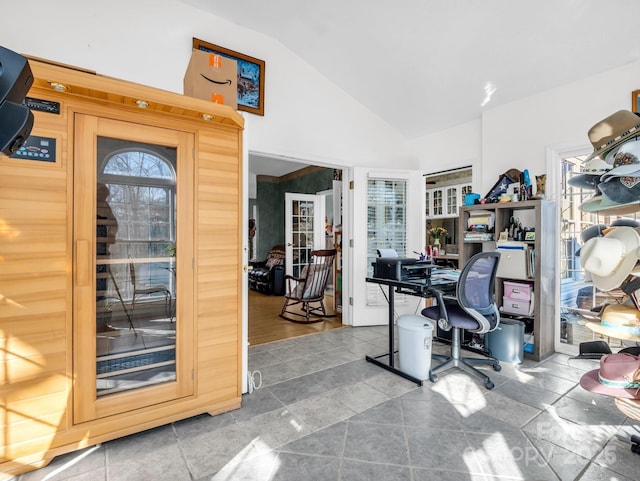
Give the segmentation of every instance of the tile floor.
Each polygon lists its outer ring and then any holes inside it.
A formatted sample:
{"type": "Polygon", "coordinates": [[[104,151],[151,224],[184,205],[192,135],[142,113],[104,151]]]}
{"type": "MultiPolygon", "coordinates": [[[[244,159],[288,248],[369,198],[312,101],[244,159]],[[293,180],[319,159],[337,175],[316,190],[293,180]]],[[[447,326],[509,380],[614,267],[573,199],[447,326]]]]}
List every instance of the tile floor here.
{"type": "MultiPolygon", "coordinates": [[[[216,416],[202,415],[56,458],[49,466],[18,477],[19,481],[48,480],[90,481],[152,480],[193,481],[282,480],[399,481],[456,480],[603,480],[628,481],[640,479],[640,456],[631,452],[627,436],[640,433],[640,423],[628,419],[615,408],[612,398],[589,394],[577,384],[583,371],[597,367],[597,361],[577,361],[558,354],[540,363],[528,361],[516,366],[504,363],[500,373],[489,370],[496,387],[491,392],[456,369],[440,376],[439,382],[421,387],[365,361],[364,355],[386,352],[386,327],[362,327],[341,329],[254,347],[249,350],[249,369],[261,372],[262,386],[243,398],[242,409],[216,416]]],[[[444,352],[449,347],[435,341],[433,351],[444,352]]]]}

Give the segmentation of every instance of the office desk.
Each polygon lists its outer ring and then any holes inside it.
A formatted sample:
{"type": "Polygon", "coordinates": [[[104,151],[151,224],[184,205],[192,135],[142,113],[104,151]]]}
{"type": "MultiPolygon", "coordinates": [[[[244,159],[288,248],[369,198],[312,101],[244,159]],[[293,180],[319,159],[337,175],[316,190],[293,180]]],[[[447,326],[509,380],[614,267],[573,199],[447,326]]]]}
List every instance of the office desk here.
{"type": "Polygon", "coordinates": [[[366,356],[366,360],[415,383],[420,386],[423,386],[423,381],[408,374],[395,367],[395,363],[394,356],[395,352],[394,345],[394,296],[395,292],[424,298],[433,297],[430,293],[431,289],[436,288],[454,293],[457,281],[453,270],[438,268],[434,266],[430,275],[424,279],[401,281],[371,277],[366,278],[366,282],[374,283],[388,286],[388,296],[389,312],[388,316],[389,330],[389,347],[388,352],[377,356],[366,356]],[[379,359],[387,356],[389,360],[385,363],[379,359]]]}

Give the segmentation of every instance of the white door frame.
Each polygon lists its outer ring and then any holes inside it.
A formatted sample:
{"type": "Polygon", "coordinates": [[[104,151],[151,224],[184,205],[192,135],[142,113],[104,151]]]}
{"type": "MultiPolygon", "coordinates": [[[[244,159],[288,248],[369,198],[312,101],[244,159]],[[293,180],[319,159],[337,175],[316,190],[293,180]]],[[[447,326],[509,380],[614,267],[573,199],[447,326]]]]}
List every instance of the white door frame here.
{"type": "MultiPolygon", "coordinates": [[[[546,162],[547,184],[546,193],[547,199],[555,201],[555,222],[559,224],[561,211],[559,202],[562,197],[561,172],[561,161],[564,158],[590,153],[593,149],[592,145],[585,143],[567,143],[546,147],[546,162]]],[[[554,351],[573,356],[578,354],[578,346],[569,345],[561,342],[560,337],[560,326],[561,322],[560,315],[560,295],[561,283],[559,277],[556,281],[556,289],[553,301],[554,309],[554,351]]],[[[555,257],[557,266],[560,266],[561,255],[560,242],[555,242],[556,248],[555,257]]],[[[557,269],[558,277],[561,269],[557,269]]]]}
{"type": "MultiPolygon", "coordinates": [[[[349,310],[352,326],[381,325],[388,324],[388,306],[384,301],[376,305],[367,305],[367,299],[372,290],[379,290],[380,286],[366,282],[368,269],[367,260],[367,200],[368,178],[403,180],[407,181],[407,199],[406,214],[407,244],[406,249],[407,257],[411,257],[413,251],[422,252],[425,244],[426,215],[425,184],[422,172],[413,170],[375,169],[360,167],[353,168],[353,189],[349,190],[351,210],[345,224],[347,228],[346,236],[343,232],[343,250],[351,253],[343,284],[349,285],[349,294],[343,294],[343,313],[345,307],[349,310]]],[[[423,299],[413,296],[407,296],[406,302],[396,298],[395,308],[397,314],[412,313],[419,312],[424,304],[423,299]]]]}

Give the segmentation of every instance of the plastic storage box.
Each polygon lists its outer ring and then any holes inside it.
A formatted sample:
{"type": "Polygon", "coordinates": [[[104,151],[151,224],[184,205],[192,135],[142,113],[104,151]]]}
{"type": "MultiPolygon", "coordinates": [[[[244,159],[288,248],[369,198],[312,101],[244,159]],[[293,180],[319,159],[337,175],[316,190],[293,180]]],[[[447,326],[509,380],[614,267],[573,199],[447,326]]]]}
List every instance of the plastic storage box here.
{"type": "Polygon", "coordinates": [[[509,281],[504,281],[503,285],[504,287],[504,297],[509,299],[525,301],[530,301],[532,297],[533,287],[531,284],[511,282],[509,281]]]}

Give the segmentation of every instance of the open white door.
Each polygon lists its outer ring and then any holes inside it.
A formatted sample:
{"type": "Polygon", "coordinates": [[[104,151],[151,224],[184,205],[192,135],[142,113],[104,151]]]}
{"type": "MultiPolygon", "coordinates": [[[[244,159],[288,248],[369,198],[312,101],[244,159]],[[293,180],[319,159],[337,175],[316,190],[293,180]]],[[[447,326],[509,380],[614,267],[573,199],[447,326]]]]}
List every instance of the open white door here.
{"type": "MultiPolygon", "coordinates": [[[[353,168],[352,210],[351,229],[343,240],[343,251],[345,244],[349,247],[349,299],[344,299],[343,304],[349,304],[352,311],[352,326],[375,325],[388,325],[388,306],[385,296],[386,292],[382,290],[380,285],[366,282],[366,278],[371,276],[373,272],[371,264],[375,261],[377,248],[396,248],[400,257],[418,257],[414,252],[422,252],[425,244],[425,184],[422,172],[405,170],[353,168]]],[[[423,305],[423,300],[417,297],[395,295],[395,315],[419,312],[423,305]]]]}
{"type": "Polygon", "coordinates": [[[309,194],[285,193],[285,227],[286,273],[298,277],[304,265],[308,263],[311,251],[315,249],[324,249],[325,228],[324,224],[325,214],[325,200],[323,196],[309,194]]]}

